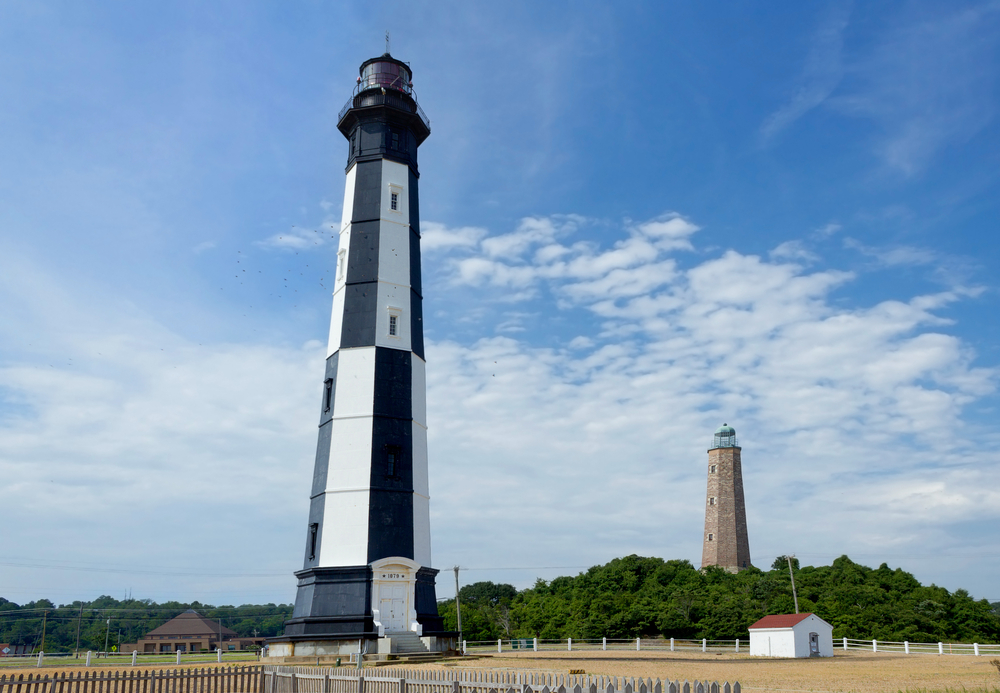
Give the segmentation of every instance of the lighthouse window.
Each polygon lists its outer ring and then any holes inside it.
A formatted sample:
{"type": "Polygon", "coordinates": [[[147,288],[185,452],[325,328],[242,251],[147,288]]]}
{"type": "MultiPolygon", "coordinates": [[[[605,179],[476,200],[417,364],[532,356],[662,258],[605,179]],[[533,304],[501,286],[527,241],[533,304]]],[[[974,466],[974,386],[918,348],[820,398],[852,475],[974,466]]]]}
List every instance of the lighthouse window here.
{"type": "Polygon", "coordinates": [[[399,133],[392,133],[392,149],[399,150],[399,133]]]}
{"type": "Polygon", "coordinates": [[[713,541],[714,539],[714,534],[710,533],[708,535],[708,541],[713,541]]]}
{"type": "Polygon", "coordinates": [[[390,207],[392,211],[398,211],[398,193],[392,191],[390,202],[390,207]]]}
{"type": "Polygon", "coordinates": [[[393,477],[397,475],[399,462],[400,462],[401,450],[399,446],[389,445],[385,446],[386,454],[386,475],[389,477],[393,477]]]}
{"type": "Polygon", "coordinates": [[[709,500],[709,504],[710,506],[714,506],[716,504],[716,500],[715,497],[710,497],[709,500]]]}
{"type": "Polygon", "coordinates": [[[710,473],[716,473],[716,465],[710,465],[710,473]]]}
{"type": "Polygon", "coordinates": [[[398,330],[398,316],[394,315],[389,315],[389,336],[397,336],[398,330]]]}
{"type": "Polygon", "coordinates": [[[324,411],[329,412],[332,406],[333,388],[333,379],[326,379],[324,383],[325,390],[324,393],[324,411]]]}
{"type": "Polygon", "coordinates": [[[310,553],[309,560],[314,560],[316,552],[318,529],[318,523],[311,523],[309,527],[310,533],[310,553]]]}

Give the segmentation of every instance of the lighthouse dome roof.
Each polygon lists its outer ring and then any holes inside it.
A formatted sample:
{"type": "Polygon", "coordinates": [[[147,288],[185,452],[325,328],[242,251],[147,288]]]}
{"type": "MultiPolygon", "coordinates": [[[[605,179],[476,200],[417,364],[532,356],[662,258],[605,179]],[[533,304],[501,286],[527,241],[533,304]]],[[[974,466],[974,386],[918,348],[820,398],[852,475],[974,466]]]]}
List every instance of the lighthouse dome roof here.
{"type": "Polygon", "coordinates": [[[726,447],[739,447],[736,434],[737,430],[725,423],[714,432],[712,449],[726,447]]]}

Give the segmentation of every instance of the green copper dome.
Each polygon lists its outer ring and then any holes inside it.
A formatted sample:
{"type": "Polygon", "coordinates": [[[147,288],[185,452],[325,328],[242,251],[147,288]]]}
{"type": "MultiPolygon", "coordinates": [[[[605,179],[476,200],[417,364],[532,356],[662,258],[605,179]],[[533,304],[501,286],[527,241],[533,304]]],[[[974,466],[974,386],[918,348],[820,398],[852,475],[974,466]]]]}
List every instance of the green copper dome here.
{"type": "Polygon", "coordinates": [[[737,442],[736,431],[734,428],[725,423],[714,432],[712,449],[726,447],[739,447],[737,442]]]}

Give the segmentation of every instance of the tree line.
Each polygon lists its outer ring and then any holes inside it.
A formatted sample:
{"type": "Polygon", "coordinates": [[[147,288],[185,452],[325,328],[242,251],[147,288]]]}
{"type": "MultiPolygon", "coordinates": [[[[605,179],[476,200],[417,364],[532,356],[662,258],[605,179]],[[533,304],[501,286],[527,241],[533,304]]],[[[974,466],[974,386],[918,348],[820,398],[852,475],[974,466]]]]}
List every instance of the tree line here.
{"type": "Polygon", "coordinates": [[[203,616],[233,630],[240,636],[275,636],[283,632],[284,622],[291,617],[292,604],[215,606],[198,602],[184,603],[172,601],[159,604],[148,599],[132,599],[118,600],[109,596],[102,596],[90,602],[75,602],[57,606],[49,600],[43,599],[19,605],[0,596],[0,643],[29,646],[34,652],[43,649],[48,652],[71,652],[78,649],[100,651],[124,643],[133,643],[150,631],[189,609],[193,609],[203,616]]]}
{"type": "MultiPolygon", "coordinates": [[[[747,639],[749,626],[767,614],[795,613],[788,560],[782,555],[766,571],[753,567],[734,574],[713,566],[699,571],[688,560],[667,560],[630,555],[590,569],[573,577],[560,577],[548,582],[539,579],[533,587],[519,591],[510,585],[480,582],[460,588],[463,639],[470,641],[516,638],[566,639],[642,638],[747,639]]],[[[953,593],[935,585],[924,586],[909,573],[883,564],[874,570],[842,556],[828,566],[799,566],[797,559],[791,559],[800,612],[813,612],[834,626],[833,637],[920,642],[1000,642],[1000,604],[974,599],[962,588],[953,593]]],[[[448,629],[458,629],[454,598],[438,606],[448,629]]]]}

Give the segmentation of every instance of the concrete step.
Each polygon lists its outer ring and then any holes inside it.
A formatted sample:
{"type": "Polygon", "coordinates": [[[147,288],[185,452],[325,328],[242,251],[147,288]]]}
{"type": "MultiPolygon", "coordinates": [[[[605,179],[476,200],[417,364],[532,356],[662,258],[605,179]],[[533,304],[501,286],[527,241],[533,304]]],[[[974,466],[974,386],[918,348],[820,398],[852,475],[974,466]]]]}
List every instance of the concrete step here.
{"type": "Polygon", "coordinates": [[[428,653],[428,650],[420,638],[414,632],[407,632],[409,633],[391,634],[389,636],[392,641],[394,653],[403,654],[419,654],[428,653]]]}

